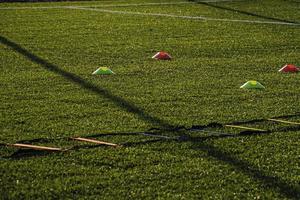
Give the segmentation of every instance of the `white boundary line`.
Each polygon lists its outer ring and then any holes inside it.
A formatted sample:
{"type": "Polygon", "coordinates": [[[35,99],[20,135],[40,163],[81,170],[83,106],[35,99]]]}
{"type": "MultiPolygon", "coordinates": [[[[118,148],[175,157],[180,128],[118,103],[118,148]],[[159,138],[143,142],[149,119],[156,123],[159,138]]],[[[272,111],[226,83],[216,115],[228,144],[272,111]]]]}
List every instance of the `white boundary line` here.
{"type": "MultiPolygon", "coordinates": [[[[73,6],[71,7],[89,8],[99,8],[104,7],[102,8],[117,7],[121,7],[140,6],[152,6],[167,5],[171,5],[190,4],[196,4],[193,2],[162,2],[160,3],[146,3],[128,4],[110,4],[106,5],[102,4],[89,5],[85,6],[73,6]]],[[[28,9],[52,9],[63,8],[67,8],[70,6],[33,6],[31,7],[0,7],[0,10],[11,10],[28,9]]]]}
{"type": "MultiPolygon", "coordinates": [[[[36,7],[0,7],[0,10],[25,10],[30,9],[34,10],[43,9],[58,9],[67,8],[67,6],[43,6],[37,7],[39,6],[34,6],[36,7]]],[[[89,7],[91,7],[90,5],[89,7]]]]}
{"type": "Polygon", "coordinates": [[[300,26],[300,24],[284,22],[273,21],[269,21],[249,20],[229,19],[223,18],[225,19],[219,18],[213,18],[201,16],[186,16],[170,14],[156,13],[145,13],[141,12],[123,11],[109,10],[103,9],[91,8],[79,7],[73,6],[69,6],[64,8],[83,10],[86,10],[100,12],[115,14],[133,15],[148,16],[168,17],[175,18],[189,19],[198,20],[217,21],[228,22],[236,22],[247,23],[262,24],[266,24],[285,25],[296,26],[300,26]]]}
{"type": "MultiPolygon", "coordinates": [[[[117,4],[105,5],[101,5],[87,6],[90,7],[123,7],[140,6],[151,6],[168,5],[172,5],[189,4],[196,4],[193,2],[163,2],[159,3],[145,3],[129,4],[117,4]]],[[[80,7],[82,6],[77,6],[80,7]]],[[[86,7],[85,5],[84,7],[86,7]]]]}
{"type": "Polygon", "coordinates": [[[195,3],[199,2],[199,3],[203,2],[204,3],[216,3],[221,2],[219,3],[224,2],[229,2],[240,1],[242,0],[204,0],[202,1],[197,1],[193,3],[195,3]]]}
{"type": "MultiPolygon", "coordinates": [[[[235,19],[217,18],[213,18],[201,16],[192,16],[176,15],[172,14],[154,13],[146,13],[140,12],[124,11],[110,10],[95,8],[96,7],[92,8],[94,6],[92,5],[88,6],[68,6],[36,7],[8,7],[0,8],[0,10],[9,10],[30,9],[71,9],[84,10],[100,12],[106,13],[117,14],[130,15],[151,16],[163,17],[178,18],[196,20],[212,21],[231,22],[249,23],[256,24],[268,24],[283,25],[296,26],[300,26],[300,24],[294,23],[285,22],[273,21],[269,21],[249,20],[235,19]]],[[[183,4],[192,4],[194,3],[186,2],[177,2],[171,3],[165,2],[167,3],[158,3],[130,4],[100,5],[94,5],[97,7],[107,7],[134,6],[154,5],[158,5],[183,4]]],[[[223,1],[227,1],[225,0],[220,0],[223,1]]]]}

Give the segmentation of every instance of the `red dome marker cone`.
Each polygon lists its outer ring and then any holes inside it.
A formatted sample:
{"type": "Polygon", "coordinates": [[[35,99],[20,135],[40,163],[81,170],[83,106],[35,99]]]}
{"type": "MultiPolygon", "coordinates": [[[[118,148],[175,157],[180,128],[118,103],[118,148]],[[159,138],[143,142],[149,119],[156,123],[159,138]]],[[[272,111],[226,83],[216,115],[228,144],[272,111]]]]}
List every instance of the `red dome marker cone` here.
{"type": "Polygon", "coordinates": [[[292,64],[288,64],[284,66],[278,71],[281,72],[286,72],[284,73],[293,72],[291,73],[299,72],[300,70],[298,67],[292,64]]]}
{"type": "Polygon", "coordinates": [[[161,51],[157,53],[151,58],[158,60],[171,60],[172,59],[170,55],[167,53],[163,51],[161,51]]]}

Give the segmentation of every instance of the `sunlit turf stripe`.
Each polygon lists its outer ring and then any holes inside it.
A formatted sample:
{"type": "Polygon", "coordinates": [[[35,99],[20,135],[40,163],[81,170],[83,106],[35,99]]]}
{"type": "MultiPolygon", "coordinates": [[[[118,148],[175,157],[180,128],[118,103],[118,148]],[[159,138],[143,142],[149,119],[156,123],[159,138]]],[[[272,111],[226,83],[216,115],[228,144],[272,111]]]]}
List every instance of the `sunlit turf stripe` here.
{"type": "Polygon", "coordinates": [[[14,144],[7,144],[7,146],[10,146],[20,148],[24,148],[37,150],[52,151],[64,151],[64,150],[60,148],[52,147],[40,146],[36,145],[24,144],[16,143],[14,144]]]}
{"type": "Polygon", "coordinates": [[[285,25],[296,26],[300,26],[300,24],[284,22],[272,21],[267,21],[249,20],[229,19],[223,18],[225,19],[219,18],[213,18],[201,16],[186,16],[170,14],[156,13],[148,13],[138,12],[126,11],[108,10],[104,9],[90,8],[74,6],[67,6],[63,8],[75,9],[93,11],[106,13],[117,14],[131,15],[148,16],[156,16],[163,17],[178,18],[187,19],[209,21],[231,22],[249,23],[256,24],[266,24],[285,25]]]}
{"type": "Polygon", "coordinates": [[[225,127],[235,128],[248,130],[259,131],[265,132],[266,130],[255,128],[241,126],[233,125],[225,125],[225,127]]]}
{"type": "Polygon", "coordinates": [[[300,123],[298,122],[294,122],[283,120],[273,119],[271,118],[266,120],[271,121],[282,123],[291,124],[296,125],[300,125],[300,123]]]}

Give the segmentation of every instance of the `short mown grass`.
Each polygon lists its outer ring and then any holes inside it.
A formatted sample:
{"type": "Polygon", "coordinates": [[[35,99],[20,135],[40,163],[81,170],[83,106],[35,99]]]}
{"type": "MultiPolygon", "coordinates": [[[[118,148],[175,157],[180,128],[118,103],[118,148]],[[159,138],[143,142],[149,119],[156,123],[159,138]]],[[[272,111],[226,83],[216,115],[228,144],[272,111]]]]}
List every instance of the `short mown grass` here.
{"type": "Polygon", "coordinates": [[[66,148],[71,151],[52,153],[16,149],[4,145],[0,146],[0,191],[2,199],[196,199],[300,199],[299,125],[282,124],[260,119],[277,118],[296,122],[300,122],[300,74],[280,74],[278,70],[288,62],[300,66],[300,25],[261,24],[237,22],[208,21],[152,16],[116,14],[94,11],[62,8],[40,9],[1,9],[11,7],[88,6],[101,9],[123,11],[146,13],[164,13],[178,15],[261,21],[292,21],[299,24],[299,4],[293,1],[269,0],[262,3],[258,1],[242,1],[207,3],[192,2],[185,4],[129,6],[119,7],[113,5],[137,3],[157,3],[165,1],[146,0],[142,1],[133,0],[127,1],[59,2],[53,3],[0,3],[0,61],[1,65],[0,86],[1,109],[0,125],[1,131],[0,140],[4,144],[17,142],[66,148]],[[233,124],[264,129],[269,132],[241,134],[240,130],[227,127],[208,127],[209,133],[188,130],[193,126],[203,126],[215,122],[221,124],[233,124]],[[74,136],[90,137],[124,145],[118,148],[114,148],[78,142],[68,139],[74,136]],[[266,90],[245,90],[238,88],[247,80],[257,80],[265,86],[266,90]],[[172,137],[183,136],[180,140],[159,139],[131,133],[153,129],[153,133],[172,137]],[[157,61],[150,58],[159,50],[166,50],[174,58],[170,61],[157,61]],[[91,73],[101,66],[107,66],[116,73],[111,76],[95,76],[91,73]],[[183,126],[188,129],[171,129],[183,126]]]}

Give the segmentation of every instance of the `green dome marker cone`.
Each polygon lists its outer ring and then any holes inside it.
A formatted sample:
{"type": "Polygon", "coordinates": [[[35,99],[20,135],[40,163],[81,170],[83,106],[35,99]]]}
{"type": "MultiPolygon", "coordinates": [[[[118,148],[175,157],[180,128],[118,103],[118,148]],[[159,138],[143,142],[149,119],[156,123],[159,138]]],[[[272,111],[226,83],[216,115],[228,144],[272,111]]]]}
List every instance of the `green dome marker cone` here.
{"type": "Polygon", "coordinates": [[[99,68],[91,74],[95,75],[110,75],[115,73],[110,69],[106,67],[101,67],[99,68]]]}
{"type": "Polygon", "coordinates": [[[252,81],[254,80],[250,81],[249,81],[242,85],[240,88],[247,89],[265,89],[265,88],[262,84],[257,81],[252,81]]]}

